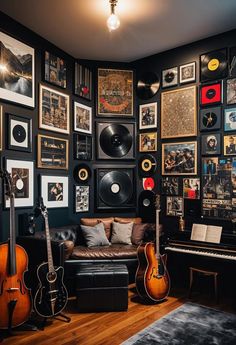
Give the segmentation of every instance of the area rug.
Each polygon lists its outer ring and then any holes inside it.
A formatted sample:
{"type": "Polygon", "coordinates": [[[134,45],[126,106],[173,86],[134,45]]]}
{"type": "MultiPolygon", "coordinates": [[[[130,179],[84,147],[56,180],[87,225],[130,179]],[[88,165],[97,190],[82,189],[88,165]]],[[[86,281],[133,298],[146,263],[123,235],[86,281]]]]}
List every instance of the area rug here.
{"type": "Polygon", "coordinates": [[[220,311],[193,303],[186,303],[165,316],[130,338],[121,344],[124,345],[138,344],[146,345],[160,344],[163,345],[213,345],[236,345],[236,315],[220,311]]]}

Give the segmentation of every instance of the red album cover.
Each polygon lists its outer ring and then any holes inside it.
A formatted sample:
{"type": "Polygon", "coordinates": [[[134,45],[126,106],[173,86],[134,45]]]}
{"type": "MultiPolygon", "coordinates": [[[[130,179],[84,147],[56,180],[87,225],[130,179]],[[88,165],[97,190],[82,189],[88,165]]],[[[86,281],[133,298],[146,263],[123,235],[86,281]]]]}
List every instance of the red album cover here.
{"type": "Polygon", "coordinates": [[[201,105],[205,105],[212,104],[221,103],[222,101],[222,83],[220,82],[218,83],[209,85],[205,85],[201,87],[200,101],[201,105]]]}

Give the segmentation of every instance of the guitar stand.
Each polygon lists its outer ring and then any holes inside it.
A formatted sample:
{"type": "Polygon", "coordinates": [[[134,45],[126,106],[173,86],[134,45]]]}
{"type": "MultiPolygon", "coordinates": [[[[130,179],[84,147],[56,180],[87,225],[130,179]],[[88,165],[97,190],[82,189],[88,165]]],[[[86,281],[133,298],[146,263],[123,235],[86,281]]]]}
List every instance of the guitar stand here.
{"type": "MultiPolygon", "coordinates": [[[[59,319],[57,320],[61,321],[69,323],[71,320],[71,318],[62,313],[60,313],[52,317],[54,319],[59,319]],[[59,317],[61,318],[58,318],[59,317]]],[[[40,326],[40,329],[43,330],[44,330],[46,323],[48,319],[52,319],[50,318],[44,317],[42,322],[40,326]]]]}

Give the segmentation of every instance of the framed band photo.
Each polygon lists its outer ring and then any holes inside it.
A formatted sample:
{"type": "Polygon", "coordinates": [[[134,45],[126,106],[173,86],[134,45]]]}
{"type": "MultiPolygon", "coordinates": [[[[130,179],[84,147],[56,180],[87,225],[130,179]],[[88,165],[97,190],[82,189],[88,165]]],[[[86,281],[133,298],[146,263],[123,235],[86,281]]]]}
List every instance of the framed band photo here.
{"type": "Polygon", "coordinates": [[[68,207],[68,176],[55,176],[41,175],[41,196],[43,197],[44,203],[47,208],[55,208],[68,207]]]}
{"type": "Polygon", "coordinates": [[[139,136],[139,151],[142,152],[153,152],[157,151],[157,133],[155,132],[147,132],[145,133],[140,133],[139,136]]]}
{"type": "Polygon", "coordinates": [[[156,103],[152,103],[141,105],[139,107],[139,129],[146,129],[157,128],[157,103],[155,102],[156,103]]]}
{"type": "Polygon", "coordinates": [[[32,119],[24,117],[8,114],[8,149],[13,150],[20,151],[31,152],[32,148],[32,119]]]}
{"type": "Polygon", "coordinates": [[[166,199],[166,215],[169,216],[183,216],[184,210],[184,201],[183,197],[175,196],[167,196],[166,199]]]}
{"type": "Polygon", "coordinates": [[[75,186],[75,212],[77,213],[88,212],[89,210],[89,186],[75,186]]]}
{"type": "Polygon", "coordinates": [[[74,131],[83,132],[83,133],[92,134],[92,108],[87,106],[80,103],[74,102],[74,131]]]}
{"type": "Polygon", "coordinates": [[[227,135],[229,136],[224,136],[224,155],[236,155],[236,135],[227,135]]]}
{"type": "Polygon", "coordinates": [[[47,51],[45,51],[45,81],[46,81],[60,87],[65,88],[66,88],[67,84],[66,75],[66,64],[65,60],[61,58],[54,55],[47,51]]]}

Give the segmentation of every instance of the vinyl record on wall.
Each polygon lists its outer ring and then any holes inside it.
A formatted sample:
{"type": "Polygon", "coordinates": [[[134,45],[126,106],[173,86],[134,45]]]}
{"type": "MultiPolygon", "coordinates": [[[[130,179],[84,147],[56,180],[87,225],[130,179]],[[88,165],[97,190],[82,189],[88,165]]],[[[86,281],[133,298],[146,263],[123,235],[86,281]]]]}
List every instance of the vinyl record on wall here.
{"type": "Polygon", "coordinates": [[[160,80],[158,76],[155,73],[151,72],[145,72],[138,81],[137,86],[137,95],[140,99],[145,100],[152,98],[158,91],[160,86],[160,80]]]}
{"type": "Polygon", "coordinates": [[[141,177],[145,177],[152,176],[156,170],[157,164],[156,160],[154,156],[150,154],[144,154],[139,160],[138,164],[139,170],[139,174],[141,177]]]}
{"type": "Polygon", "coordinates": [[[74,169],[73,175],[76,183],[87,183],[91,176],[91,170],[88,165],[83,163],[84,164],[81,164],[77,165],[74,169]]]}
{"type": "Polygon", "coordinates": [[[221,104],[223,100],[222,87],[222,82],[216,82],[216,83],[204,85],[201,86],[200,91],[200,105],[203,106],[218,104],[221,104]]]}
{"type": "Polygon", "coordinates": [[[140,217],[141,215],[143,219],[150,217],[150,220],[155,214],[155,205],[156,195],[153,191],[149,190],[145,190],[140,193],[138,201],[139,213],[140,217]]]}
{"type": "Polygon", "coordinates": [[[221,79],[226,77],[228,72],[227,54],[227,50],[226,49],[222,49],[220,50],[215,51],[205,54],[201,55],[201,80],[202,82],[212,80],[221,79]]]}

